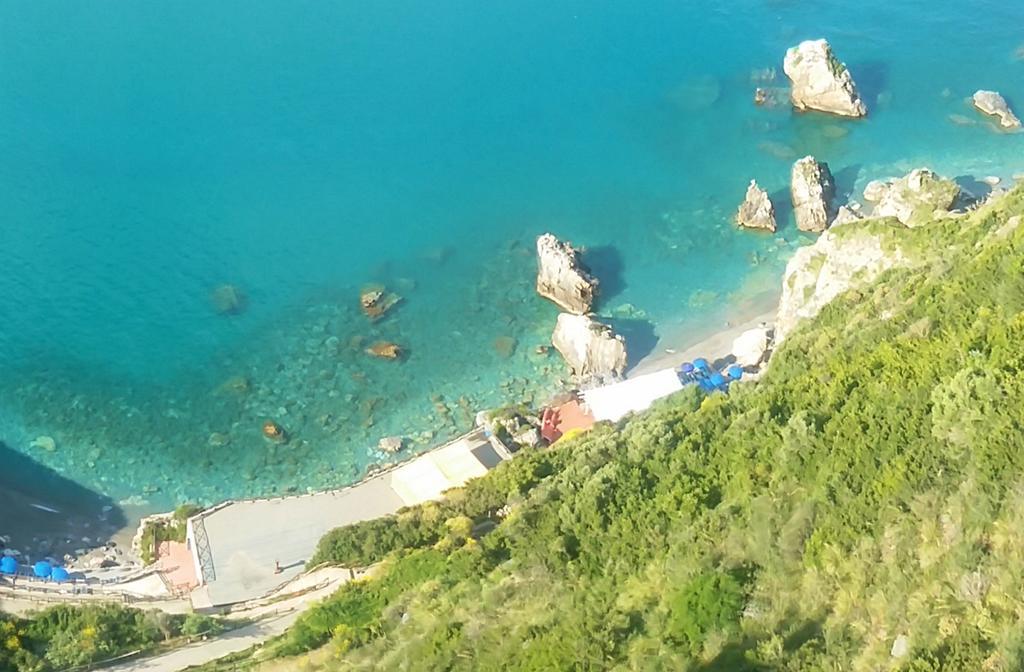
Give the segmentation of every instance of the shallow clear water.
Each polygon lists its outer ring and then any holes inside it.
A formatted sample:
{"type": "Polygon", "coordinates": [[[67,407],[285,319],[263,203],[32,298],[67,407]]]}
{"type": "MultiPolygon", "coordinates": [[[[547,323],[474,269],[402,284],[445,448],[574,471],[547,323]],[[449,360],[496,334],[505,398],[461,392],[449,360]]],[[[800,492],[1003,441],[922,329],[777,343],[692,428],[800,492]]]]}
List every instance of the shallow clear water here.
{"type": "Polygon", "coordinates": [[[114,497],[160,506],[343,484],[362,474],[380,437],[402,433],[421,448],[468,425],[471,410],[544,393],[563,372],[559,360],[534,353],[548,339],[557,311],[533,295],[532,239],[547,229],[585,246],[606,290],[601,312],[621,318],[636,358],[652,348],[658,335],[721,324],[733,307],[777,286],[785,258],[803,240],[789,223],[776,237],[735,231],[729,220],[752,177],[775,193],[786,188],[791,160],[810,152],[829,162],[844,191],[925,164],[951,176],[1011,175],[1024,169],[1024,136],[997,133],[964,102],[976,88],[995,88],[1024,110],[1023,4],[984,0],[968,3],[874,0],[857,3],[735,2],[576,2],[152,3],[0,2],[0,439],[82,484],[114,497]],[[753,71],[780,66],[785,49],[802,39],[826,36],[851,68],[872,111],[868,121],[852,121],[753,106],[753,71]],[[405,299],[393,314],[373,326],[358,312],[359,287],[381,281],[405,299]],[[210,306],[209,292],[225,282],[239,287],[248,299],[241,315],[219,316],[210,306]],[[403,362],[373,361],[362,350],[382,338],[408,349],[403,362]],[[292,440],[282,446],[264,441],[259,428],[270,417],[286,428],[292,440]],[[55,438],[56,450],[29,445],[40,434],[55,438]]]}

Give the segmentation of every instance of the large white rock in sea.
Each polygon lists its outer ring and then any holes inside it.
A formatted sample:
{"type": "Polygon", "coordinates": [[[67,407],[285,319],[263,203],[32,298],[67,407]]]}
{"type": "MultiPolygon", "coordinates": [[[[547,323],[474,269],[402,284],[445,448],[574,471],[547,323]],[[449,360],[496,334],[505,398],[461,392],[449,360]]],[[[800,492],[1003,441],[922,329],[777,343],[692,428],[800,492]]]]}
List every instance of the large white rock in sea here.
{"type": "Polygon", "coordinates": [[[579,315],[583,315],[591,310],[599,283],[580,262],[578,252],[568,243],[561,242],[554,235],[547,233],[537,238],[538,271],[536,289],[539,294],[560,306],[563,310],[579,315]]]}
{"type": "Polygon", "coordinates": [[[622,336],[615,334],[611,327],[599,322],[588,315],[577,315],[566,313],[560,313],[552,337],[552,343],[565,360],[576,379],[597,382],[621,378],[627,363],[626,345],[622,336]]]}
{"type": "Polygon", "coordinates": [[[985,114],[998,118],[1001,127],[1005,129],[1016,129],[1022,126],[1020,119],[1015,115],[1002,95],[996,91],[979,90],[974,94],[972,99],[974,107],[985,114]]]}
{"type": "Polygon", "coordinates": [[[884,181],[873,181],[866,186],[864,194],[865,199],[876,203],[871,215],[875,217],[894,217],[906,226],[911,227],[933,220],[936,212],[948,212],[953,206],[960,194],[960,187],[952,180],[943,178],[927,168],[918,168],[901,178],[884,181]]]}
{"type": "Polygon", "coordinates": [[[826,163],[816,161],[813,156],[807,156],[794,163],[791,173],[791,194],[796,224],[800,230],[811,232],[821,232],[825,230],[834,216],[832,202],[835,192],[834,179],[826,163]]]}
{"type": "Polygon", "coordinates": [[[784,62],[784,72],[792,82],[791,99],[794,106],[802,110],[816,110],[848,117],[863,117],[867,115],[867,107],[860,97],[857,88],[847,67],[835,57],[829,44],[825,39],[805,41],[787,51],[784,62]]]}
{"type": "Polygon", "coordinates": [[[773,206],[766,191],[758,186],[755,180],[751,180],[746,193],[745,199],[739,208],[736,215],[736,222],[740,227],[766,230],[772,232],[776,231],[776,220],[773,206]]]}

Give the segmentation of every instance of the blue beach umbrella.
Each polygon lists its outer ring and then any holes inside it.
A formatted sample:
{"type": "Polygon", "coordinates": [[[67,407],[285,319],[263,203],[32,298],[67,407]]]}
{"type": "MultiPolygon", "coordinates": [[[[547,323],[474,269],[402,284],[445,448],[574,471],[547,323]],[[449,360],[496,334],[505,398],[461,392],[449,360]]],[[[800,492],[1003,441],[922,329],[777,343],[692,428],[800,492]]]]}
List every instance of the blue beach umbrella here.
{"type": "Polygon", "coordinates": [[[710,370],[710,366],[708,362],[705,358],[696,358],[693,362],[694,367],[699,370],[706,371],[710,370]]]}
{"type": "Polygon", "coordinates": [[[69,580],[70,576],[68,572],[65,568],[61,567],[54,567],[52,570],[51,577],[54,581],[63,582],[69,580]]]}
{"type": "Polygon", "coordinates": [[[18,569],[18,562],[13,556],[5,556],[0,559],[0,573],[11,575],[16,574],[18,569]]]}
{"type": "Polygon", "coordinates": [[[709,383],[714,387],[719,387],[725,384],[726,380],[724,376],[720,373],[714,373],[709,376],[709,383]]]}
{"type": "Polygon", "coordinates": [[[693,364],[689,362],[683,362],[680,367],[680,371],[683,373],[692,373],[695,368],[693,364]]]}
{"type": "Polygon", "coordinates": [[[737,365],[731,365],[727,370],[727,374],[731,379],[736,380],[741,379],[743,373],[743,369],[737,365]]]}
{"type": "Polygon", "coordinates": [[[36,577],[42,578],[46,578],[50,576],[52,571],[52,566],[47,561],[37,561],[33,566],[33,572],[36,577]]]}

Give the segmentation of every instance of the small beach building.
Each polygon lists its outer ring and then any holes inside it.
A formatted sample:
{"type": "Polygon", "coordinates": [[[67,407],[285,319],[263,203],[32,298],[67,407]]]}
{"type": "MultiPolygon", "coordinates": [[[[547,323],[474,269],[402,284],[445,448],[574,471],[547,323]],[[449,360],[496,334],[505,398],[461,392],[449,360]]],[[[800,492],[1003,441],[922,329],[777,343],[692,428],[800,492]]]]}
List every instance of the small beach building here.
{"type": "Polygon", "coordinates": [[[586,391],[581,394],[595,421],[617,421],[629,413],[645,410],[656,400],[667,396],[682,389],[683,385],[674,369],[667,369],[635,377],[610,385],[586,391]]]}
{"type": "Polygon", "coordinates": [[[481,430],[476,430],[445,445],[422,454],[398,466],[344,489],[296,496],[228,502],[191,517],[187,523],[187,543],[200,585],[191,592],[192,605],[197,609],[221,607],[262,597],[278,589],[303,572],[321,537],[331,529],[395,513],[401,508],[440,498],[446,490],[463,485],[470,479],[482,475],[502,461],[481,430]]]}

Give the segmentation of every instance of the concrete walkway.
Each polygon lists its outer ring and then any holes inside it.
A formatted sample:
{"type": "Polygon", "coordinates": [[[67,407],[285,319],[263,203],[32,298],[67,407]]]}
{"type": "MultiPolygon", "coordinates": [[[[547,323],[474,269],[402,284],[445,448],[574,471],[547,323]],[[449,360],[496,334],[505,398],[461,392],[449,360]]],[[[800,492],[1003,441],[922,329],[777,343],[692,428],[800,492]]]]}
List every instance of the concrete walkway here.
{"type": "Polygon", "coordinates": [[[102,669],[114,672],[177,672],[186,668],[203,664],[261,643],[284,632],[300,615],[301,611],[294,611],[235,630],[206,641],[190,645],[155,657],[138,659],[102,669]]]}
{"type": "Polygon", "coordinates": [[[300,495],[228,502],[188,519],[188,540],[201,574],[200,586],[191,593],[192,604],[197,609],[236,604],[263,597],[304,572],[306,563],[313,555],[321,538],[332,529],[393,514],[402,508],[441,498],[446,490],[464,485],[470,478],[482,476],[503,460],[479,428],[441,446],[418,455],[386,471],[343,489],[300,495]]]}
{"type": "Polygon", "coordinates": [[[325,585],[300,595],[250,609],[233,612],[229,615],[236,618],[262,618],[257,622],[204,641],[199,642],[152,657],[135,659],[101,669],[110,672],[177,672],[186,668],[203,664],[262,643],[282,633],[293,624],[305,609],[334,592],[350,579],[348,570],[332,567],[314,572],[306,578],[306,584],[296,584],[295,589],[302,589],[319,581],[325,585]]]}

